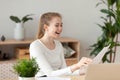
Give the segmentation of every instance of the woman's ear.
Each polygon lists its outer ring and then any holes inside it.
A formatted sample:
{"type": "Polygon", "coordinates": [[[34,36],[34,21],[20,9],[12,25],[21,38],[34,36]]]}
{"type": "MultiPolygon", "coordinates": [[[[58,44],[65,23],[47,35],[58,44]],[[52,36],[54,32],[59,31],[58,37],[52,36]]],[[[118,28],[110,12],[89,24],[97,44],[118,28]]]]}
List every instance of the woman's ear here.
{"type": "Polygon", "coordinates": [[[48,25],[44,24],[44,29],[45,31],[48,30],[48,25]]]}

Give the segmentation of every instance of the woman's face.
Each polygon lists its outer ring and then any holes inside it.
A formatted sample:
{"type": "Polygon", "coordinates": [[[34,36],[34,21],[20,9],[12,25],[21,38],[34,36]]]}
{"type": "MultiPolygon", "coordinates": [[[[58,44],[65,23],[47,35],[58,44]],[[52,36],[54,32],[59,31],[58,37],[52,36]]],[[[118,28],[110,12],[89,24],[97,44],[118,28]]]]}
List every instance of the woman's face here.
{"type": "Polygon", "coordinates": [[[49,23],[49,26],[46,27],[46,32],[48,36],[49,34],[49,37],[56,38],[58,38],[60,35],[62,31],[62,23],[63,25],[62,20],[60,17],[55,17],[53,18],[52,19],[49,23]]]}

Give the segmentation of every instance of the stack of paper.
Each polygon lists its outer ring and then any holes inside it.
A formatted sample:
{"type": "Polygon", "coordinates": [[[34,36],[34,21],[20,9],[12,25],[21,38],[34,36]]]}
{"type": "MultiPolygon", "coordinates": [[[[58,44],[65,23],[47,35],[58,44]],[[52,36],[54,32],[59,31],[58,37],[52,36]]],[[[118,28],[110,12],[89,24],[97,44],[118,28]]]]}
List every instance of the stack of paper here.
{"type": "Polygon", "coordinates": [[[36,80],[72,80],[70,78],[66,78],[58,77],[40,77],[36,80]]]}

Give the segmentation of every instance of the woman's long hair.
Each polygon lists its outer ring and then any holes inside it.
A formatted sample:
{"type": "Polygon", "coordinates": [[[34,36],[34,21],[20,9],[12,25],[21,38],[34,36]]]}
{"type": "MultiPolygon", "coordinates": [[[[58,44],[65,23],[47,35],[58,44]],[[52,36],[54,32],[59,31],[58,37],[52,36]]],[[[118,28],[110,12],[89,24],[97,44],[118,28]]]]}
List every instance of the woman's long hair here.
{"type": "Polygon", "coordinates": [[[46,12],[48,13],[44,13],[41,17],[40,19],[38,32],[36,38],[39,39],[42,37],[43,37],[45,30],[44,29],[44,25],[48,25],[48,27],[50,23],[49,22],[53,19],[51,18],[58,17],[62,18],[60,14],[56,12],[46,12]]]}

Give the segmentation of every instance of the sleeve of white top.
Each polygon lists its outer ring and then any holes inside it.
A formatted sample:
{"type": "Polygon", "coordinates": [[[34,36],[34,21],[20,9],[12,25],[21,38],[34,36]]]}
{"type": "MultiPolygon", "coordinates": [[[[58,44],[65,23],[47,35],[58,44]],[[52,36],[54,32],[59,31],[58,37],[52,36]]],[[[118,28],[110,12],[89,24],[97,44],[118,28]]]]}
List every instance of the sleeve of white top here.
{"type": "MultiPolygon", "coordinates": [[[[69,66],[69,70],[65,70],[69,72],[69,74],[68,75],[79,75],[80,72],[80,70],[76,70],[76,71],[74,71],[73,73],[71,72],[70,66],[69,66]]],[[[64,68],[67,67],[66,62],[64,57],[64,51],[63,50],[61,56],[62,57],[62,62],[63,62],[63,64],[61,68],[64,68]]],[[[64,50],[64,49],[63,49],[64,50]]]]}
{"type": "MultiPolygon", "coordinates": [[[[46,57],[42,54],[43,52],[43,50],[39,48],[38,44],[31,44],[30,47],[30,57],[32,57],[36,58],[36,60],[40,68],[40,70],[41,68],[43,72],[48,76],[55,76],[68,75],[72,74],[70,67],[68,67],[58,70],[54,71],[48,62],[45,58],[46,57]]],[[[65,64],[64,65],[65,67],[65,64]]]]}
{"type": "Polygon", "coordinates": [[[73,72],[72,75],[80,75],[80,70],[77,70],[73,72]]]}
{"type": "MultiPolygon", "coordinates": [[[[67,67],[66,62],[64,57],[64,51],[63,51],[64,49],[62,49],[62,52],[61,52],[61,60],[62,60],[62,65],[61,68],[66,68],[67,67]]],[[[62,46],[62,45],[61,45],[62,46]]],[[[63,48],[63,47],[62,48],[63,48]]]]}

